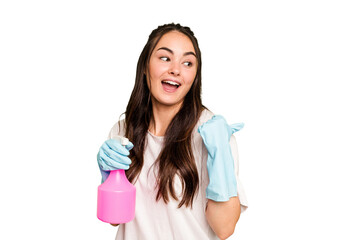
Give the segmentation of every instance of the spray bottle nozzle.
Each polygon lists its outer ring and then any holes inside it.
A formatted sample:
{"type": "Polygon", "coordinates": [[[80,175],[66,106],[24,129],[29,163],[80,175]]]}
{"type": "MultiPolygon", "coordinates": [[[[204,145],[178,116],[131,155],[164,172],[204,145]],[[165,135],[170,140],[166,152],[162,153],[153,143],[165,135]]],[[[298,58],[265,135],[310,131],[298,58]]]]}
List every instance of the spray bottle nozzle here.
{"type": "Polygon", "coordinates": [[[128,145],[129,141],[129,140],[128,138],[117,135],[118,136],[113,136],[112,139],[120,141],[120,143],[124,146],[128,145]]]}

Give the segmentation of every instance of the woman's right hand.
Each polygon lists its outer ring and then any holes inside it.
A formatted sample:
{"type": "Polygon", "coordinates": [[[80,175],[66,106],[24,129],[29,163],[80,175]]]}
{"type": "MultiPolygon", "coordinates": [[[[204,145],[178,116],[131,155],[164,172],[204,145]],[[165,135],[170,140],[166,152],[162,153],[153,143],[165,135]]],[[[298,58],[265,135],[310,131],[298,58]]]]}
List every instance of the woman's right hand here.
{"type": "Polygon", "coordinates": [[[131,160],[129,158],[129,150],[133,149],[133,145],[130,141],[127,145],[123,146],[119,140],[109,139],[103,143],[99,150],[97,157],[98,164],[102,174],[102,181],[103,183],[108,176],[110,172],[108,171],[122,169],[126,170],[129,169],[129,165],[131,164],[131,160]]]}

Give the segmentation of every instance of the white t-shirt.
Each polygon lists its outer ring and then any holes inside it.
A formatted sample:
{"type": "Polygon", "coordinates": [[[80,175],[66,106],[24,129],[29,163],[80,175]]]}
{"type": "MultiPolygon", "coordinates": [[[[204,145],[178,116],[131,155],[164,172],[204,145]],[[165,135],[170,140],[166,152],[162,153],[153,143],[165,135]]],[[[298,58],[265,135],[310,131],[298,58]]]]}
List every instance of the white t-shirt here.
{"type": "MultiPolygon", "coordinates": [[[[218,239],[206,220],[205,211],[208,199],[206,199],[206,189],[209,182],[207,168],[207,150],[200,135],[197,130],[199,126],[208,121],[214,115],[209,111],[204,109],[196,126],[193,131],[192,149],[198,172],[199,178],[199,190],[196,194],[193,203],[193,208],[183,206],[178,208],[179,201],[174,200],[170,195],[168,204],[165,204],[162,198],[156,202],[157,189],[155,188],[156,184],[156,174],[153,164],[160,153],[163,145],[163,137],[154,135],[148,131],[146,138],[146,142],[144,156],[144,164],[138,179],[135,183],[136,191],[136,206],[135,217],[131,222],[119,225],[116,237],[116,240],[191,240],[195,239],[199,240],[218,239]]],[[[234,136],[231,136],[230,144],[233,156],[239,197],[241,206],[241,213],[247,209],[247,202],[242,185],[238,176],[238,157],[237,144],[234,136]]],[[[116,123],[110,131],[109,138],[118,135],[125,136],[124,123],[123,119],[120,124],[116,123]]],[[[181,200],[182,185],[178,176],[175,176],[173,185],[179,199],[181,200]]]]}

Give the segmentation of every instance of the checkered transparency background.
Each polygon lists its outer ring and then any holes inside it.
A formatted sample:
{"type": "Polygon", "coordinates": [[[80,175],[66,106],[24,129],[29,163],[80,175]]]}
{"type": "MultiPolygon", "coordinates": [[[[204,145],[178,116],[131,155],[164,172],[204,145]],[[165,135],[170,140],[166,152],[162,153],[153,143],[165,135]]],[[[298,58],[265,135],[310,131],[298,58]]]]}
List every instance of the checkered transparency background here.
{"type": "Polygon", "coordinates": [[[249,209],[241,216],[232,239],[360,239],[360,177],[358,163],[361,159],[360,101],[361,59],[360,6],[358,1],[280,1],[174,1],[17,1],[0,2],[0,86],[1,189],[0,210],[3,223],[0,233],[1,239],[113,239],[117,229],[96,219],[96,191],[101,179],[95,159],[97,152],[112,126],[124,111],[133,86],[137,60],[151,30],[162,24],[172,22],[190,26],[197,36],[203,57],[203,102],[212,112],[224,115],[229,123],[244,122],[246,127],[236,134],[240,158],[240,174],[249,202],[249,209]]]}

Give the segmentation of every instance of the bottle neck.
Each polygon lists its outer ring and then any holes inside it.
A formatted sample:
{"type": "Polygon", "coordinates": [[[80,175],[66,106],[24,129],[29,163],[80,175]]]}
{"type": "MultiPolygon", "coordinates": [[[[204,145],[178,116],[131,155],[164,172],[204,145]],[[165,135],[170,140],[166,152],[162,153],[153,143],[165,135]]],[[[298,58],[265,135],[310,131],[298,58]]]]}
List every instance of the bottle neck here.
{"type": "Polygon", "coordinates": [[[124,169],[120,169],[118,170],[112,170],[110,173],[108,178],[109,178],[113,181],[119,182],[120,181],[128,181],[127,177],[126,176],[125,171],[124,169]]]}

